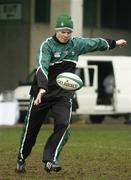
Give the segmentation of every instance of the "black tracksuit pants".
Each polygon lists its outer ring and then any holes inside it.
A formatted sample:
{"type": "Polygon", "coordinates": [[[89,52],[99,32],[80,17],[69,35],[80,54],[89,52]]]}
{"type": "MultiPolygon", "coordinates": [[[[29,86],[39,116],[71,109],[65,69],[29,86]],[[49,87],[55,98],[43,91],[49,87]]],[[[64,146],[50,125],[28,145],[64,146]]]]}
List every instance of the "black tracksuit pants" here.
{"type": "Polygon", "coordinates": [[[32,148],[34,145],[36,141],[37,136],[42,124],[46,119],[46,117],[50,109],[52,111],[54,118],[54,130],[48,139],[44,148],[43,155],[43,162],[51,161],[55,161],[58,160],[58,156],[64,145],[67,141],[69,136],[70,128],[71,111],[72,107],[72,103],[71,99],[64,97],[60,97],[58,98],[54,98],[50,100],[45,98],[45,100],[43,97],[42,103],[38,106],[34,106],[34,98],[31,98],[31,101],[27,115],[25,119],[25,123],[22,135],[21,141],[18,158],[26,159],[27,157],[31,152],[32,148]]]}

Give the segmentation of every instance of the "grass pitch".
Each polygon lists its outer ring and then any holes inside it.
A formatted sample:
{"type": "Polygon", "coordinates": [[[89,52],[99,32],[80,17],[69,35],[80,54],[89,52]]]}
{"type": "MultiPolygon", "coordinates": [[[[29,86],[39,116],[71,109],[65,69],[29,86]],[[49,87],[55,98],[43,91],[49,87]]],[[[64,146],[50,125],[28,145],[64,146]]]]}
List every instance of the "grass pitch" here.
{"type": "Polygon", "coordinates": [[[26,168],[27,172],[24,174],[17,174],[14,170],[16,165],[16,161],[20,138],[22,127],[20,126],[15,126],[11,127],[3,126],[0,127],[0,180],[74,180],[72,179],[79,180],[131,180],[131,126],[123,124],[103,124],[99,125],[83,124],[77,124],[72,124],[72,132],[70,138],[68,142],[65,146],[60,156],[60,162],[62,166],[63,170],[57,173],[53,173],[49,174],[44,171],[42,162],[41,161],[43,146],[47,138],[52,130],[52,125],[44,125],[41,129],[35,146],[31,154],[28,158],[26,162],[26,168]]]}

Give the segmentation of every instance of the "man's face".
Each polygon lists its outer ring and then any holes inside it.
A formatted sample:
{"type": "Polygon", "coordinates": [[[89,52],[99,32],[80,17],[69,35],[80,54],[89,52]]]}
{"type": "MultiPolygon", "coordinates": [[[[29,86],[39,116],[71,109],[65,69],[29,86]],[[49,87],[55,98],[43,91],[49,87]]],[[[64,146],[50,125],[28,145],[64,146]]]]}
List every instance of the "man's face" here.
{"type": "Polygon", "coordinates": [[[56,34],[57,39],[62,43],[67,43],[70,38],[72,34],[72,31],[66,30],[59,30],[61,31],[57,31],[56,34]]]}

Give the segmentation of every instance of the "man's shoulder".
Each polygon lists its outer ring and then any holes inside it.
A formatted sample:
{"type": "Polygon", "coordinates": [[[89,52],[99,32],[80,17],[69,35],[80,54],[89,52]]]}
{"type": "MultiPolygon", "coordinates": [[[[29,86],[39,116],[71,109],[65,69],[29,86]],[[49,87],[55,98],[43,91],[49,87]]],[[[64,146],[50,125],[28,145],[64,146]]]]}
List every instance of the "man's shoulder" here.
{"type": "Polygon", "coordinates": [[[53,37],[51,36],[52,37],[47,37],[45,40],[46,43],[51,42],[53,41],[53,37]]]}
{"type": "Polygon", "coordinates": [[[53,43],[54,39],[53,41],[53,37],[50,37],[46,38],[46,39],[42,41],[41,46],[42,47],[48,46],[53,43]]]}

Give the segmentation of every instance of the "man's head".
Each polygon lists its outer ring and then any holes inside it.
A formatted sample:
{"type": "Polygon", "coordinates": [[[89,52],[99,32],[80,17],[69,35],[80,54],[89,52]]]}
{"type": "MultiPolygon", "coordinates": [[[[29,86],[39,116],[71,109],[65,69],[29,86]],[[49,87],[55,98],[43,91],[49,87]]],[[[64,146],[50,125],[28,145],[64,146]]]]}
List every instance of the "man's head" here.
{"type": "Polygon", "coordinates": [[[58,30],[68,30],[73,31],[73,22],[71,18],[71,16],[67,15],[60,15],[62,16],[58,16],[56,23],[56,25],[55,29],[58,30]]]}
{"type": "Polygon", "coordinates": [[[58,40],[62,43],[67,43],[71,36],[73,31],[73,22],[71,18],[71,16],[67,15],[62,15],[58,17],[57,20],[55,29],[56,31],[56,36],[58,40]]]}

